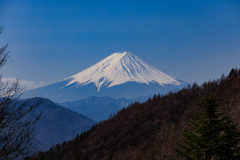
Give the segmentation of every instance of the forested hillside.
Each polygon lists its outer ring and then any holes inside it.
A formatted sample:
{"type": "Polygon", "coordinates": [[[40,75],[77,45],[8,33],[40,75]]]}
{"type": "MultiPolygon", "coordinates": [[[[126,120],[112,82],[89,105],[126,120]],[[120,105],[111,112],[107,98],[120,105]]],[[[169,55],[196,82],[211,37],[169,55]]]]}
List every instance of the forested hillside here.
{"type": "Polygon", "coordinates": [[[148,159],[162,159],[164,154],[174,157],[174,153],[171,147],[176,147],[176,141],[181,141],[181,131],[184,129],[191,130],[189,120],[194,119],[194,113],[203,110],[201,106],[197,104],[211,95],[218,98],[218,104],[220,104],[220,111],[224,113],[228,113],[235,118],[237,122],[240,122],[240,70],[235,69],[227,76],[222,75],[220,79],[206,82],[199,86],[195,83],[191,86],[184,88],[176,93],[171,92],[166,95],[156,95],[151,99],[144,103],[140,104],[136,102],[127,108],[124,108],[113,117],[92,127],[92,129],[87,132],[77,136],[73,140],[59,144],[53,147],[47,152],[40,152],[32,159],[87,159],[105,159],[112,159],[116,160],[129,159],[135,160],[148,159]]]}

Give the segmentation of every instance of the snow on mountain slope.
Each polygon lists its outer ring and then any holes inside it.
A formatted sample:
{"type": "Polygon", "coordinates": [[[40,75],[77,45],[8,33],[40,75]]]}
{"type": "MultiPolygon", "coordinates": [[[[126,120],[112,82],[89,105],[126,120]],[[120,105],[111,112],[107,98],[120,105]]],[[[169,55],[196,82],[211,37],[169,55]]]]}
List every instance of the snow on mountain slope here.
{"type": "Polygon", "coordinates": [[[173,77],[166,74],[160,71],[146,62],[141,59],[133,54],[129,52],[125,52],[121,53],[114,53],[93,66],[85,70],[63,80],[61,81],[68,81],[68,84],[61,88],[63,88],[73,84],[75,85],[73,87],[77,88],[81,86],[84,86],[88,84],[93,82],[96,86],[99,92],[102,85],[108,88],[128,82],[133,82],[149,84],[149,83],[158,84],[162,86],[166,84],[181,85],[182,83],[178,81],[173,77]]]}

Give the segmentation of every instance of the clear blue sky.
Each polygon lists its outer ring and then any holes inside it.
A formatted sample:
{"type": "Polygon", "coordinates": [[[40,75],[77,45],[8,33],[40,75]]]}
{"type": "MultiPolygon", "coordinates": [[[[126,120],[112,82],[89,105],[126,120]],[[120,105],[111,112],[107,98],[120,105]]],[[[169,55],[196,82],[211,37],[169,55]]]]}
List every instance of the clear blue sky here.
{"type": "Polygon", "coordinates": [[[240,67],[240,0],[201,0],[197,1],[191,0],[158,0],[154,1],[150,0],[137,0],[133,1],[129,0],[114,1],[96,0],[80,1],[46,0],[37,1],[29,0],[0,0],[0,25],[4,25],[4,30],[0,37],[0,47],[8,43],[12,62],[4,67],[0,72],[4,74],[4,78],[13,78],[17,75],[28,84],[34,86],[45,85],[53,83],[77,73],[93,65],[108,56],[114,52],[129,51],[143,59],[163,72],[189,83],[197,82],[199,84],[206,81],[220,77],[222,73],[228,74],[231,68],[240,67]]]}

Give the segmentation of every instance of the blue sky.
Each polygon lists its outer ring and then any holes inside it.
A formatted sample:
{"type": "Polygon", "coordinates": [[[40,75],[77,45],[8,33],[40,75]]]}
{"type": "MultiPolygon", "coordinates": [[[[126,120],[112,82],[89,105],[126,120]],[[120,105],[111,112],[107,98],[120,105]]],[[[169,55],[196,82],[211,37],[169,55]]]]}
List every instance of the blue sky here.
{"type": "Polygon", "coordinates": [[[97,0],[79,1],[43,0],[39,1],[25,0],[0,0],[0,25],[4,25],[4,30],[0,37],[0,47],[8,43],[12,62],[7,65],[0,71],[4,76],[4,78],[13,78],[18,75],[23,80],[24,84],[28,84],[30,88],[53,83],[77,73],[93,65],[111,54],[115,52],[129,51],[143,59],[163,72],[189,83],[197,82],[199,84],[206,81],[220,77],[222,73],[227,74],[230,72],[231,68],[240,67],[240,2],[237,0],[203,0],[199,1],[185,0],[153,1],[149,0],[145,1],[141,0],[135,1],[128,0],[114,1],[97,0]]]}

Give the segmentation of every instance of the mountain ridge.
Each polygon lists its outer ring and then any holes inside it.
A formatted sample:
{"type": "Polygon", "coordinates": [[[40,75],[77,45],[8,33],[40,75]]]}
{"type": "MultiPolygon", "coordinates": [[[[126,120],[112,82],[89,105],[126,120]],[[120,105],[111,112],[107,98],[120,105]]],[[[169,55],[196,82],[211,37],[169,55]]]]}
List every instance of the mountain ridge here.
{"type": "Polygon", "coordinates": [[[35,126],[36,130],[35,129],[36,135],[36,141],[39,141],[39,149],[42,150],[46,150],[50,148],[51,146],[71,139],[77,135],[91,128],[92,125],[96,124],[96,121],[82,114],[73,111],[59,105],[58,105],[51,101],[52,100],[36,97],[33,98],[24,100],[23,101],[31,102],[34,101],[41,101],[41,103],[38,107],[34,109],[32,114],[35,115],[42,113],[40,119],[36,122],[35,126]]]}
{"type": "Polygon", "coordinates": [[[148,97],[137,97],[132,99],[120,98],[116,99],[109,97],[96,97],[92,96],[85,99],[82,99],[77,101],[73,101],[69,102],[59,103],[59,105],[71,110],[77,112],[86,116],[92,119],[97,121],[106,120],[110,115],[114,115],[115,114],[122,109],[127,107],[136,101],[140,103],[144,102],[148,100],[148,97]]]}

